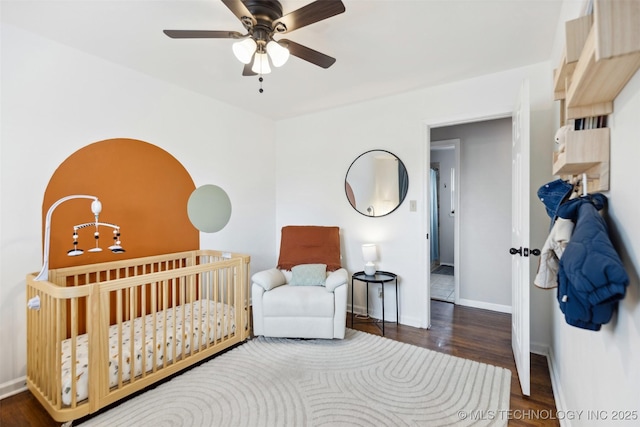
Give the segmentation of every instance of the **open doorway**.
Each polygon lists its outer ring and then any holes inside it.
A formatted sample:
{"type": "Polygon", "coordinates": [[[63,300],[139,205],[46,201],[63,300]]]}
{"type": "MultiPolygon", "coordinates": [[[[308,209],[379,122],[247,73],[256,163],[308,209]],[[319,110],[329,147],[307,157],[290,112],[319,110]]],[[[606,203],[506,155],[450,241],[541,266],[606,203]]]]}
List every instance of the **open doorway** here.
{"type": "MultiPolygon", "coordinates": [[[[493,119],[430,128],[429,165],[436,162],[439,168],[438,203],[439,207],[438,248],[439,265],[452,264],[454,289],[453,300],[455,304],[503,312],[511,312],[511,258],[508,251],[511,241],[511,150],[512,130],[511,117],[493,119]],[[453,228],[452,250],[453,262],[446,258],[445,249],[446,241],[444,229],[448,224],[453,228]],[[447,150],[456,158],[452,166],[446,166],[447,150]],[[453,169],[455,178],[450,178],[453,169]],[[452,154],[457,151],[457,157],[452,154]]],[[[444,299],[438,294],[439,288],[444,288],[441,277],[430,275],[429,294],[430,299],[444,299]]],[[[428,178],[428,189],[432,186],[428,178]]]]}

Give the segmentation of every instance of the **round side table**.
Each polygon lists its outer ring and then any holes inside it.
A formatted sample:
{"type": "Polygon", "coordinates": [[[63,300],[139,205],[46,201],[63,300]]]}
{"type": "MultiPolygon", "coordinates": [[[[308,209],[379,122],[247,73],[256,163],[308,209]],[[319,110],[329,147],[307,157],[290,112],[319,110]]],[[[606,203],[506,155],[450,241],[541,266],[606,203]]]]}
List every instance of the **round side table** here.
{"type": "Polygon", "coordinates": [[[393,273],[385,271],[378,271],[373,275],[366,275],[363,270],[352,274],[351,301],[351,325],[354,326],[354,282],[355,280],[366,283],[366,296],[367,306],[366,315],[369,316],[369,284],[381,284],[382,312],[382,317],[381,328],[383,337],[385,333],[384,326],[385,328],[385,306],[384,301],[385,297],[384,288],[385,283],[395,282],[396,310],[396,324],[398,324],[398,284],[397,275],[393,273]]]}

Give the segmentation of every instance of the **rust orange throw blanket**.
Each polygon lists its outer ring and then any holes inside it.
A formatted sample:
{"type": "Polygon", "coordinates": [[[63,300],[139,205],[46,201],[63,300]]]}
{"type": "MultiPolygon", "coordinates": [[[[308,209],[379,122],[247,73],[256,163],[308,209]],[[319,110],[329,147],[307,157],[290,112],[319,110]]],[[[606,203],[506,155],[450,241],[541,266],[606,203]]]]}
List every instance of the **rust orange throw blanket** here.
{"type": "Polygon", "coordinates": [[[296,265],[305,264],[327,264],[327,271],[334,271],[341,268],[339,227],[313,226],[287,226],[282,228],[282,233],[279,260],[277,267],[280,269],[289,270],[296,265]]]}

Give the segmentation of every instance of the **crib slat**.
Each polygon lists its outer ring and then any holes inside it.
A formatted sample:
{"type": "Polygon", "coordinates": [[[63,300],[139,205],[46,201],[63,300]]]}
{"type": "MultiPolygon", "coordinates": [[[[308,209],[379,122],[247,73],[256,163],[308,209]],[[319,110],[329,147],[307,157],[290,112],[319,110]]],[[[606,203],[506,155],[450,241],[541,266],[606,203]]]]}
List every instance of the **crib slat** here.
{"type": "MultiPolygon", "coordinates": [[[[117,336],[116,349],[122,349],[122,290],[118,289],[116,292],[116,312],[117,336]]],[[[122,376],[123,358],[122,351],[118,351],[117,364],[117,380],[118,388],[122,388],[122,376]]]]}
{"type": "Polygon", "coordinates": [[[144,378],[146,375],[147,368],[146,363],[146,357],[147,353],[146,342],[147,333],[146,326],[146,312],[147,294],[146,296],[147,285],[143,284],[140,288],[141,298],[141,319],[142,317],[141,326],[142,330],[141,334],[143,338],[141,345],[141,355],[142,353],[141,362],[141,369],[142,373],[141,377],[144,378]]]}
{"type": "MultiPolygon", "coordinates": [[[[166,341],[167,337],[167,318],[168,300],[168,296],[167,281],[163,279],[162,284],[162,300],[163,298],[162,307],[162,333],[161,337],[166,341]]],[[[162,368],[166,367],[167,359],[167,347],[165,342],[161,342],[162,346],[162,368]]]]}
{"type": "MultiPolygon", "coordinates": [[[[35,314],[35,310],[27,310],[27,356],[27,378],[34,378],[35,366],[37,360],[35,357],[36,352],[29,351],[29,349],[37,348],[37,333],[34,326],[35,314]]],[[[26,296],[27,307],[30,300],[36,296],[35,290],[27,285],[26,296]]]]}
{"type": "Polygon", "coordinates": [[[50,336],[55,340],[55,346],[56,350],[54,364],[55,365],[48,367],[53,370],[55,379],[52,381],[53,389],[51,390],[53,401],[56,405],[61,405],[61,397],[58,391],[61,390],[62,384],[61,372],[62,354],[62,342],[66,337],[66,325],[63,326],[61,312],[66,310],[62,310],[63,300],[59,299],[54,299],[48,296],[46,297],[46,305],[49,310],[48,311],[53,318],[47,319],[48,322],[54,326],[50,336]]]}
{"type": "Polygon", "coordinates": [[[212,332],[211,312],[211,297],[209,292],[203,292],[209,281],[209,272],[205,272],[200,274],[201,279],[200,284],[200,299],[205,302],[204,312],[201,312],[201,316],[199,321],[203,329],[204,339],[203,348],[208,349],[212,343],[211,336],[215,341],[215,326],[212,332]]]}
{"type": "Polygon", "coordinates": [[[109,391],[109,329],[111,308],[109,292],[101,292],[99,287],[95,286],[92,290],[90,298],[92,327],[93,334],[89,338],[89,397],[90,413],[94,412],[100,409],[104,397],[108,395],[109,391]]]}
{"type": "MultiPolygon", "coordinates": [[[[43,352],[41,353],[46,356],[39,360],[38,361],[38,365],[36,371],[37,379],[44,384],[45,393],[50,396],[52,392],[51,385],[44,374],[51,364],[51,357],[53,357],[47,349],[48,342],[42,338],[38,340],[38,350],[43,352]]],[[[37,325],[37,333],[40,335],[45,335],[49,332],[46,327],[48,319],[44,313],[43,315],[39,316],[36,323],[37,325]]],[[[43,305],[46,307],[48,302],[48,296],[41,296],[41,309],[43,305]]]]}
{"type": "MultiPolygon", "coordinates": [[[[186,282],[184,277],[180,277],[180,300],[183,305],[183,308],[181,312],[181,317],[180,321],[183,326],[182,331],[180,338],[181,342],[184,342],[185,338],[186,316],[186,311],[185,307],[187,302],[186,297],[186,282]]],[[[182,344],[181,349],[181,358],[184,360],[186,357],[186,345],[182,344]]]]}
{"type": "MultiPolygon", "coordinates": [[[[175,279],[170,282],[172,301],[171,307],[172,317],[172,336],[170,354],[171,352],[171,360],[176,361],[177,355],[177,350],[176,345],[178,337],[177,332],[177,323],[178,316],[176,312],[176,306],[178,305],[175,279]]],[[[165,341],[169,341],[168,340],[165,335],[165,341]]]]}
{"type": "Polygon", "coordinates": [[[230,268],[226,268],[222,273],[226,276],[225,279],[227,280],[223,280],[224,285],[224,296],[223,294],[224,302],[223,308],[224,314],[222,317],[222,325],[221,325],[223,332],[226,331],[228,336],[231,332],[231,328],[229,326],[229,322],[230,310],[231,300],[230,302],[231,293],[229,290],[229,284],[230,276],[229,272],[230,268]]]}
{"type": "Polygon", "coordinates": [[[129,378],[130,383],[134,383],[136,379],[135,364],[135,357],[136,353],[135,348],[135,302],[136,304],[135,292],[136,288],[132,286],[127,294],[128,296],[129,310],[129,314],[128,318],[130,334],[129,335],[130,342],[129,357],[128,366],[129,364],[130,380],[129,378]]]}
{"type": "MultiPolygon", "coordinates": [[[[51,356],[49,351],[47,351],[46,346],[48,343],[40,337],[47,334],[47,330],[45,328],[47,319],[45,318],[45,314],[37,317],[36,326],[38,337],[38,346],[36,347],[38,351],[42,352],[43,357],[38,360],[36,371],[36,380],[43,385],[44,392],[48,396],[50,396],[52,391],[50,383],[46,379],[44,374],[49,366],[51,356]]],[[[46,307],[48,296],[41,296],[41,310],[43,305],[46,307]]]]}
{"type": "Polygon", "coordinates": [[[237,309],[242,307],[242,290],[237,288],[237,287],[240,282],[238,282],[238,278],[242,265],[237,265],[239,266],[234,266],[231,270],[231,276],[229,280],[229,286],[233,294],[232,299],[232,309],[235,313],[234,312],[235,328],[234,335],[242,336],[244,335],[243,330],[244,326],[242,322],[243,320],[242,310],[237,309]]]}
{"type": "Polygon", "coordinates": [[[152,311],[152,372],[156,373],[157,368],[157,313],[157,306],[158,302],[157,289],[158,284],[153,282],[152,287],[152,305],[151,303],[152,311]]]}
{"type": "Polygon", "coordinates": [[[79,319],[78,314],[78,301],[76,297],[71,300],[71,314],[70,318],[71,326],[71,406],[74,407],[77,405],[77,347],[78,323],[79,319]]]}
{"type": "Polygon", "coordinates": [[[213,291],[214,309],[214,314],[215,336],[216,342],[221,339],[221,334],[218,333],[217,321],[219,314],[218,312],[220,307],[219,302],[221,301],[220,296],[220,289],[218,277],[218,272],[211,272],[212,280],[213,291]]]}

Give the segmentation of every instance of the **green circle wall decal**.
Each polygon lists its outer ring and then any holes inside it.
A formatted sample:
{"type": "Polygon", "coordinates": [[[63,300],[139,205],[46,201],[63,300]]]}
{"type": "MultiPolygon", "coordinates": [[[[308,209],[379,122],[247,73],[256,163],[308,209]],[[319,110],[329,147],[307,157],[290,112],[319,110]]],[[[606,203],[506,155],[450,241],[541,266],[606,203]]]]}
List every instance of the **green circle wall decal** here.
{"type": "Polygon", "coordinates": [[[187,206],[188,216],[192,224],[199,230],[203,232],[211,233],[219,231],[225,227],[229,220],[231,215],[231,202],[226,192],[221,188],[215,185],[208,184],[195,189],[189,198],[187,206]]]}

